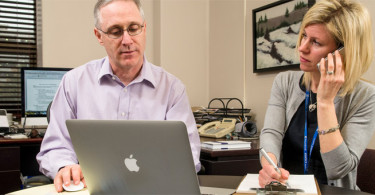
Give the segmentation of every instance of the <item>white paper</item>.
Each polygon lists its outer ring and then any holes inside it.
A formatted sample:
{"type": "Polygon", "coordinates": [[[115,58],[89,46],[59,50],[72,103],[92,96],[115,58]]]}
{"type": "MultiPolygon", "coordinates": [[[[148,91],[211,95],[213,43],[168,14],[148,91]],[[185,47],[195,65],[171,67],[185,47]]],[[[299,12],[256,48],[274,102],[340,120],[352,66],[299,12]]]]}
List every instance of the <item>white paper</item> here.
{"type": "Polygon", "coordinates": [[[2,116],[0,116],[0,127],[9,127],[9,123],[6,115],[2,116]]]}
{"type": "MultiPolygon", "coordinates": [[[[314,175],[290,175],[288,181],[290,188],[295,189],[301,189],[305,191],[301,194],[318,194],[314,177],[314,175]]],[[[259,179],[258,181],[259,174],[247,174],[239,186],[236,192],[239,193],[254,193],[257,191],[253,190],[249,190],[252,188],[260,188],[259,183],[259,179]]]]}

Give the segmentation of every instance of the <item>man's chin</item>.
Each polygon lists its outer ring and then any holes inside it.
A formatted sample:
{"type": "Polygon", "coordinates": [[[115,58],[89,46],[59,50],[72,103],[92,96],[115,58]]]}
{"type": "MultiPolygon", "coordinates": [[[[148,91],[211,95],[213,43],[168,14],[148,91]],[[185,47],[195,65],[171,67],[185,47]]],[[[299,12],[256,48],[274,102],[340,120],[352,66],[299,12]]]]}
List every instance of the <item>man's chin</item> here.
{"type": "Polygon", "coordinates": [[[121,60],[120,62],[120,66],[123,67],[130,67],[128,68],[132,67],[136,67],[141,65],[141,64],[139,60],[131,59],[132,60],[127,59],[125,60],[121,60]]]}

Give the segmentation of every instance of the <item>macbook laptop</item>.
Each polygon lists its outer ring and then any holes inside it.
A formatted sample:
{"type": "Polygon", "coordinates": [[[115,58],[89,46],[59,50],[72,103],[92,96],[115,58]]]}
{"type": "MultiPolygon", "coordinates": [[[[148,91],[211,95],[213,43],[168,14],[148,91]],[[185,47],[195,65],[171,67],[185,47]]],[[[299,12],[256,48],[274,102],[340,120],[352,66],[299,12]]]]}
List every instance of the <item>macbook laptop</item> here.
{"type": "Polygon", "coordinates": [[[180,121],[143,121],[121,120],[67,120],[66,124],[68,128],[74,148],[83,172],[88,189],[91,195],[100,194],[200,194],[199,184],[195,170],[191,149],[185,124],[180,121]]]}

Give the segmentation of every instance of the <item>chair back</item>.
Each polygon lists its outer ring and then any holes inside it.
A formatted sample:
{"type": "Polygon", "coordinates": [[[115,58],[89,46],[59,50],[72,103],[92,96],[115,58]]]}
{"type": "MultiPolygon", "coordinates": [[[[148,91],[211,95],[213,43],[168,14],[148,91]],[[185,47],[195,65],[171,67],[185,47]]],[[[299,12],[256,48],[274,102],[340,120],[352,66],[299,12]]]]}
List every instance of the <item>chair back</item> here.
{"type": "Polygon", "coordinates": [[[373,149],[366,149],[361,158],[358,166],[357,173],[357,183],[356,181],[357,186],[361,189],[361,191],[370,193],[375,194],[375,183],[374,185],[375,177],[375,164],[374,166],[375,160],[375,150],[373,149]]]}
{"type": "Polygon", "coordinates": [[[50,120],[50,109],[53,101],[51,101],[48,106],[47,109],[47,121],[49,124],[50,120]]]}

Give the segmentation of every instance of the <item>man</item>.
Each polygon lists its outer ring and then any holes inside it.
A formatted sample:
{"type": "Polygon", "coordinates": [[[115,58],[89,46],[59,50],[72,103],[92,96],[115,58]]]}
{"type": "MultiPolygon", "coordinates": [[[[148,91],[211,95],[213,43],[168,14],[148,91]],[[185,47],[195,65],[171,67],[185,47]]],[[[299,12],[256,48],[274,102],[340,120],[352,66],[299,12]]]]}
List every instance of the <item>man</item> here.
{"type": "Polygon", "coordinates": [[[62,192],[62,184],[69,185],[71,180],[77,185],[81,180],[86,187],[85,181],[76,157],[65,123],[66,119],[108,119],[131,120],[179,120],[184,121],[188,129],[189,138],[195,164],[196,172],[200,170],[199,154],[200,150],[200,143],[195,122],[188,100],[184,85],[177,78],[158,67],[148,62],[144,56],[146,37],[146,24],[139,0],[99,0],[94,9],[95,21],[95,27],[94,32],[99,42],[106,50],[108,56],[102,59],[92,61],[67,73],[62,80],[51,108],[50,122],[41,146],[41,150],[37,157],[42,173],[54,179],[55,188],[58,192],[62,192]]]}

